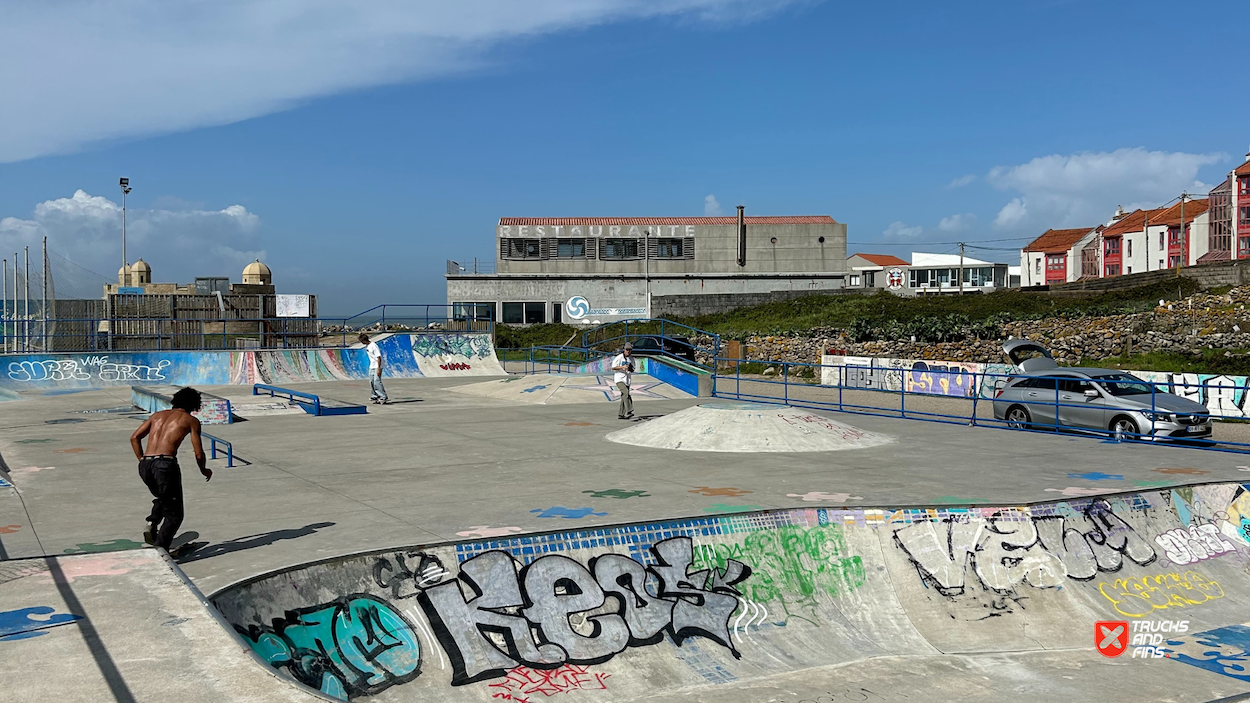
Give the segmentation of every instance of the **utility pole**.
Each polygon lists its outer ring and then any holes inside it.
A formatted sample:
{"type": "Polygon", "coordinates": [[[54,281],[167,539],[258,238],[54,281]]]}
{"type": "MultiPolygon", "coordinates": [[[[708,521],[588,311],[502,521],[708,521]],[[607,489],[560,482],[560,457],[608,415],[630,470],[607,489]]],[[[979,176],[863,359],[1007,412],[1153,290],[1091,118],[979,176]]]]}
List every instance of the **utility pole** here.
{"type": "Polygon", "coordinates": [[[42,351],[48,351],[48,331],[47,327],[49,308],[49,267],[47,247],[47,238],[45,235],[42,242],[43,275],[42,286],[42,318],[41,327],[42,351]]]}
{"type": "Polygon", "coordinates": [[[958,271],[959,281],[959,292],[962,296],[963,290],[963,280],[965,245],[964,241],[959,243],[960,252],[959,273],[958,271]]]}
{"type": "Polygon", "coordinates": [[[3,259],[0,268],[3,272],[2,281],[2,285],[0,285],[0,341],[2,341],[2,351],[7,354],[9,345],[8,326],[8,290],[7,259],[3,259]]]}
{"type": "Polygon", "coordinates": [[[24,266],[25,270],[24,291],[23,338],[23,349],[28,352],[30,348],[30,305],[29,279],[30,275],[29,258],[29,248],[27,245],[24,249],[24,266]]]}
{"type": "Polygon", "coordinates": [[[652,302],[651,287],[649,273],[651,231],[648,227],[644,232],[644,250],[645,272],[646,308],[646,317],[649,321],[652,316],[652,302]]]}
{"type": "Polygon", "coordinates": [[[1181,242],[1182,248],[1181,256],[1178,260],[1178,274],[1181,266],[1188,266],[1188,240],[1184,214],[1185,208],[1185,204],[1187,197],[1187,193],[1183,191],[1180,197],[1180,223],[1179,238],[1181,242]]]}

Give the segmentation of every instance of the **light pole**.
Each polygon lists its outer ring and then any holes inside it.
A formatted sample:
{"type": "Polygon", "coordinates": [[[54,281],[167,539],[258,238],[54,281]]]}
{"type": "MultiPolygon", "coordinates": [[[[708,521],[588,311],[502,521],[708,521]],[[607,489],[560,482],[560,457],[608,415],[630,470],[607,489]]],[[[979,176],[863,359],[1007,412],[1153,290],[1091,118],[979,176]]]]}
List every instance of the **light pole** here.
{"type": "Polygon", "coordinates": [[[119,182],[123,197],[123,229],[122,246],[123,260],[121,285],[126,286],[130,285],[130,273],[128,269],[128,262],[126,248],[126,197],[132,190],[127,177],[120,177],[119,182]]]}
{"type": "Polygon", "coordinates": [[[651,236],[651,231],[648,227],[644,232],[644,249],[645,271],[646,309],[646,317],[649,321],[652,316],[652,303],[649,273],[650,251],[649,243],[651,236]]]}

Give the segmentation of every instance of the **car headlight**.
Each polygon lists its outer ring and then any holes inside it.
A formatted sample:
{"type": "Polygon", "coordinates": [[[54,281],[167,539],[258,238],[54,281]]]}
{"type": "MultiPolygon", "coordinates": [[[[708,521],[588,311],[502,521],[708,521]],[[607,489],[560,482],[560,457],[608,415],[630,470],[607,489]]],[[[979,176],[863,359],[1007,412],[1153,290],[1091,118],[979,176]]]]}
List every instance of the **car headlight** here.
{"type": "Polygon", "coordinates": [[[1175,417],[1173,413],[1160,412],[1142,411],[1141,414],[1147,419],[1153,422],[1162,422],[1175,423],[1175,417]]]}

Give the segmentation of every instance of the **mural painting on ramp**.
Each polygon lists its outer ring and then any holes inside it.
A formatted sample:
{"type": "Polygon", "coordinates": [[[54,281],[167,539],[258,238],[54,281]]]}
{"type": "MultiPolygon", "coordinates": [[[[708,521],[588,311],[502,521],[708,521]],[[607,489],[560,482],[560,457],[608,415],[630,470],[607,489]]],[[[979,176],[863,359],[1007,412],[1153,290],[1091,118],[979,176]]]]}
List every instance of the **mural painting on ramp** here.
{"type": "MultiPolygon", "coordinates": [[[[1203,624],[1194,632],[1216,632],[1202,641],[1242,641],[1220,629],[1243,624],[1250,547],[1242,520],[1250,525],[1250,494],[1241,484],[1225,483],[1015,507],[879,509],[835,506],[752,512],[530,535],[515,534],[516,528],[475,528],[462,534],[473,540],[362,555],[292,568],[215,593],[212,600],[241,636],[271,665],[328,694],[347,699],[388,691],[389,700],[523,699],[524,691],[612,690],[612,700],[656,694],[655,681],[682,691],[882,657],[987,652],[1063,651],[1054,656],[1096,657],[1089,634],[1095,621],[1182,618],[1203,624]]],[[[1163,662],[1179,680],[1188,676],[1178,664],[1163,662]]]]}

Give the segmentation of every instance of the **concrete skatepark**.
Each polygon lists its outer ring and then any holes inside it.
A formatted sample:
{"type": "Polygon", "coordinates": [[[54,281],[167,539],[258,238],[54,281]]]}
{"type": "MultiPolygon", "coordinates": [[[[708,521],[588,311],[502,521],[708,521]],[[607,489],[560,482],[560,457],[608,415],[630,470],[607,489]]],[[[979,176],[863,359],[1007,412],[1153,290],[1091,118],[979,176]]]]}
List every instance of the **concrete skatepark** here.
{"type": "MultiPolygon", "coordinates": [[[[187,521],[210,544],[178,566],[138,541],[149,496],[137,478],[126,439],[144,415],[130,405],[130,383],[5,384],[16,400],[0,403],[0,547],[0,646],[11,651],[0,667],[0,686],[15,700],[545,700],[554,696],[606,701],[1029,700],[1236,700],[1250,689],[1247,565],[1250,561],[1250,461],[1240,454],[950,425],[702,398],[651,377],[656,397],[638,397],[636,422],[620,422],[600,373],[464,379],[424,371],[387,379],[394,404],[354,416],[317,417],[251,396],[249,382],[279,382],[329,398],[360,402],[369,388],[341,350],[342,377],[323,378],[310,358],[240,357],[260,378],[228,373],[202,389],[231,401],[242,420],[211,430],[232,443],[239,462],[204,484],[184,469],[187,521]],[[1097,652],[1095,622],[1127,622],[1139,649],[1111,659],[1097,652]]],[[[75,360],[77,372],[98,378],[104,367],[75,360]]],[[[502,374],[478,360],[476,372],[502,374]]]]}

